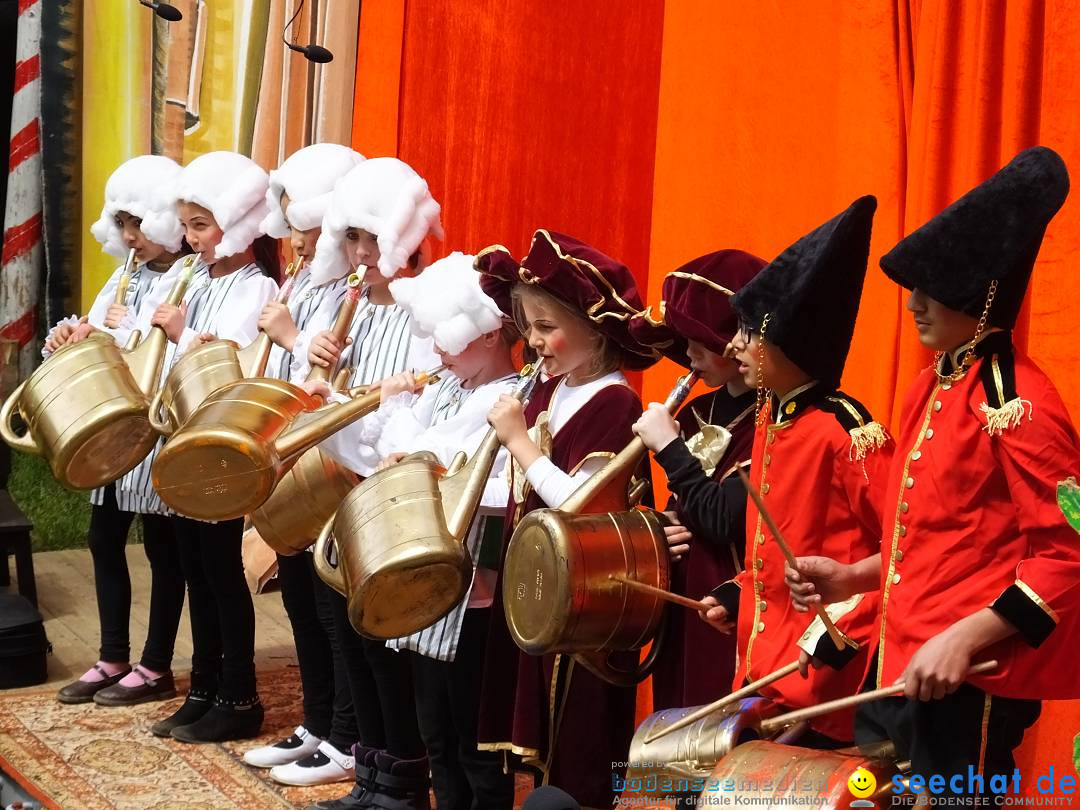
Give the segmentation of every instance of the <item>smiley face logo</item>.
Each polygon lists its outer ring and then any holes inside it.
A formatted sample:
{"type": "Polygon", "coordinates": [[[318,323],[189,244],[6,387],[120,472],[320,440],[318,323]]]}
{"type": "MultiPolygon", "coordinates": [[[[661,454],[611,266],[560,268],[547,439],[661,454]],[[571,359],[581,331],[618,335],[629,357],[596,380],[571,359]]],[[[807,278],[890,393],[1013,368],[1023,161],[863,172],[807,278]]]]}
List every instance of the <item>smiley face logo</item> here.
{"type": "Polygon", "coordinates": [[[873,794],[876,789],[876,779],[873,774],[864,768],[860,767],[851,774],[848,780],[848,787],[852,795],[860,799],[864,799],[873,794]]]}

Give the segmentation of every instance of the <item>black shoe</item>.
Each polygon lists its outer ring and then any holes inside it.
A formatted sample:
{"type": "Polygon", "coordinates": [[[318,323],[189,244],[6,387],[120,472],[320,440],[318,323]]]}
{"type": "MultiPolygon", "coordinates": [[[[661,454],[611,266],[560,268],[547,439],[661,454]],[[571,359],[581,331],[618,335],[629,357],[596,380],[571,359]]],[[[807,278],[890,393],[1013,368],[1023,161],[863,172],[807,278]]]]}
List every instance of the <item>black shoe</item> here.
{"type": "Polygon", "coordinates": [[[59,690],[57,697],[60,702],[66,704],[79,704],[92,702],[96,693],[115,685],[131,671],[130,666],[114,675],[110,675],[96,663],[93,668],[97,670],[103,679],[93,682],[78,680],[68,684],[59,690]]]}
{"type": "Polygon", "coordinates": [[[167,718],[152,725],[151,732],[156,736],[166,738],[171,737],[174,728],[196,722],[211,710],[215,697],[213,692],[191,689],[179,709],[167,718]]]}
{"type": "Polygon", "coordinates": [[[171,733],[172,738],[187,743],[204,743],[246,739],[258,736],[265,715],[260,699],[256,696],[243,702],[215,700],[213,707],[200,718],[191,723],[174,727],[171,733]]]}
{"type": "Polygon", "coordinates": [[[330,800],[323,800],[309,806],[306,810],[359,810],[363,808],[371,808],[374,797],[374,783],[377,772],[375,764],[375,758],[379,751],[357,744],[352,747],[355,761],[355,782],[353,788],[349,794],[338,799],[330,800]]]}
{"type": "Polygon", "coordinates": [[[398,758],[383,752],[377,752],[375,759],[377,770],[375,777],[374,794],[370,807],[374,810],[430,810],[430,788],[429,765],[426,757],[407,760],[398,758]]]}
{"type": "Polygon", "coordinates": [[[142,679],[142,683],[133,687],[128,687],[118,683],[96,692],[93,697],[94,702],[103,706],[130,706],[155,701],[170,699],[176,696],[176,691],[173,676],[171,671],[158,678],[152,678],[138,667],[134,671],[142,679]]]}

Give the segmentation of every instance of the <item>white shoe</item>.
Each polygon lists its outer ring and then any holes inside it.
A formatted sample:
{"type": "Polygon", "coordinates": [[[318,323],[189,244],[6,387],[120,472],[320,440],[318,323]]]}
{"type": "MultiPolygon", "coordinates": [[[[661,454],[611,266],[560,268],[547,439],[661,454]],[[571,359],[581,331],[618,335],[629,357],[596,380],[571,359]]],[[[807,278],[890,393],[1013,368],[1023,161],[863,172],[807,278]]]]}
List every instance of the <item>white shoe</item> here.
{"type": "Polygon", "coordinates": [[[351,754],[343,754],[328,742],[323,741],[316,752],[305,758],[291,763],[274,767],[270,771],[271,778],[280,783],[297,786],[310,786],[355,780],[355,760],[351,754]]]}
{"type": "Polygon", "coordinates": [[[292,735],[269,745],[256,748],[246,752],[243,757],[244,762],[251,766],[261,768],[270,768],[291,763],[309,756],[317,750],[322,740],[309,732],[303,725],[296,727],[292,735]]]}

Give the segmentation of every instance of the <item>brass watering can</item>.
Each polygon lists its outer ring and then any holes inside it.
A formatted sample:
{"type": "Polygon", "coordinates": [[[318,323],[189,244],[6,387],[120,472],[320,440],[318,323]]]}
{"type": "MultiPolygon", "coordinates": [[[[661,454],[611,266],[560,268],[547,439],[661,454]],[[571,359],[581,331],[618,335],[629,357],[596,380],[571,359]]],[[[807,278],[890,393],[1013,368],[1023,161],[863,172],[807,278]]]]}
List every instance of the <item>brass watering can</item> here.
{"type": "MultiPolygon", "coordinates": [[[[179,513],[202,520],[225,520],[246,515],[263,504],[299,455],[379,406],[379,392],[359,388],[350,392],[350,402],[319,407],[321,400],[306,393],[303,389],[284,380],[258,377],[226,382],[198,403],[156,458],[152,470],[154,486],[162,500],[179,513]]],[[[359,296],[359,279],[353,275],[350,288],[337,320],[349,324],[359,296]]],[[[219,340],[205,348],[225,343],[219,340]]]]}
{"type": "MultiPolygon", "coordinates": [[[[62,346],[13,392],[0,409],[0,434],[14,449],[46,457],[55,478],[66,487],[78,490],[94,489],[115,480],[138,465],[152,449],[158,437],[148,417],[149,400],[158,384],[168,339],[161,327],[153,327],[140,344],[138,330],[132,333],[127,349],[121,349],[110,336],[96,331],[85,340],[62,346]],[[17,409],[27,424],[28,433],[17,436],[10,422],[17,409]]],[[[195,259],[189,256],[166,302],[175,306],[180,302],[191,280],[195,259]]]]}
{"type": "MultiPolygon", "coordinates": [[[[628,760],[627,782],[634,782],[635,792],[650,798],[665,798],[691,792],[693,782],[707,779],[718,762],[738,745],[762,738],[761,722],[780,713],[780,708],[764,697],[748,697],[727,706],[672,734],[659,737],[650,743],[646,741],[655,731],[667,728],[699,707],[669,709],[649,715],[636,730],[631,742],[628,760]]],[[[777,741],[791,743],[801,736],[806,723],[786,731],[777,741]]]]}
{"type": "MultiPolygon", "coordinates": [[[[669,554],[663,528],[664,517],[651,509],[629,508],[634,499],[628,496],[633,472],[646,447],[638,437],[579,487],[558,509],[537,509],[527,514],[516,527],[506,551],[503,568],[502,595],[507,625],[516,644],[529,655],[568,653],[597,676],[616,685],[630,685],[647,677],[663,645],[654,643],[646,661],[633,670],[617,669],[610,661],[609,652],[635,650],[658,634],[666,603],[657,596],[636,590],[610,578],[618,575],[667,591],[670,579],[669,554]]],[[[664,404],[673,413],[688,395],[699,376],[693,372],[680,379],[664,404]]]]}
{"type": "MultiPolygon", "coordinates": [[[[273,342],[263,331],[250,344],[242,349],[232,340],[216,339],[185,352],[174,365],[149,406],[149,418],[155,430],[165,436],[170,436],[180,428],[209,395],[228,383],[250,377],[258,377],[264,373],[273,342]]],[[[302,265],[302,261],[298,264],[289,263],[285,271],[286,279],[274,300],[286,304],[302,265]]]]}
{"type": "MultiPolygon", "coordinates": [[[[335,518],[325,524],[315,546],[314,561],[318,575],[347,598],[350,621],[358,633],[374,639],[390,639],[410,635],[434,624],[462,600],[473,577],[472,561],[464,544],[500,446],[493,428],[485,436],[469,463],[460,452],[445,470],[430,452],[418,452],[362,481],[342,502],[335,518]],[[326,552],[331,542],[337,552],[337,567],[331,565],[326,552]]],[[[524,375],[512,395],[523,400],[538,380],[542,363],[522,370],[524,375]]]]}
{"type": "MultiPolygon", "coordinates": [[[[302,454],[280,479],[268,499],[251,513],[252,522],[266,543],[277,553],[288,556],[304,551],[314,543],[321,529],[334,514],[344,498],[360,481],[359,476],[318,447],[313,447],[302,454]]],[[[331,330],[340,345],[344,343],[362,291],[357,284],[350,289],[343,301],[331,330]]],[[[329,381],[330,369],[316,366],[311,369],[307,379],[329,381]]]]}

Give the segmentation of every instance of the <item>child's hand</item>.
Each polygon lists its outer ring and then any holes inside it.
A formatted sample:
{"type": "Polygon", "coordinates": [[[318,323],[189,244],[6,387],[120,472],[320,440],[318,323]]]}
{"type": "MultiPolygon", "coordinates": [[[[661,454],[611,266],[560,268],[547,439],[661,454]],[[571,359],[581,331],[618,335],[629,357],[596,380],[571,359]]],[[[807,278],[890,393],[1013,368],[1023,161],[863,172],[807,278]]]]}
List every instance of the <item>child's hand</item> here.
{"type": "Polygon", "coordinates": [[[302,383],[300,387],[308,394],[315,397],[320,397],[325,400],[330,396],[331,392],[330,386],[326,381],[320,380],[310,380],[302,383]]]}
{"type": "Polygon", "coordinates": [[[197,348],[218,339],[213,333],[203,333],[198,335],[192,340],[189,348],[197,348]]]}
{"type": "Polygon", "coordinates": [[[274,343],[291,352],[296,338],[299,333],[293,320],[288,306],[280,302],[271,301],[263,308],[258,321],[258,328],[265,333],[274,343]]]}
{"type": "Polygon", "coordinates": [[[121,304],[114,304],[109,305],[104,321],[104,325],[109,328],[117,328],[122,322],[128,311],[128,307],[121,304]]]}
{"type": "Polygon", "coordinates": [[[798,664],[800,674],[804,679],[808,677],[810,668],[817,669],[821,669],[824,665],[820,659],[812,656],[804,650],[800,650],[800,654],[798,664]]]}
{"type": "Polygon", "coordinates": [[[163,329],[171,342],[178,343],[185,327],[187,308],[186,303],[182,303],[179,307],[164,303],[159,305],[151,319],[152,325],[159,326],[163,329]]]}
{"type": "Polygon", "coordinates": [[[735,629],[735,625],[734,621],[725,607],[721,606],[713,596],[707,596],[700,600],[711,606],[708,611],[699,611],[699,617],[708,624],[722,633],[729,634],[735,629]]]}
{"type": "Polygon", "coordinates": [[[403,392],[412,392],[416,390],[418,384],[412,372],[407,371],[387,378],[381,381],[380,390],[380,402],[384,402],[396,395],[403,392]]]}
{"type": "Polygon", "coordinates": [[[399,452],[397,453],[393,453],[380,461],[376,468],[376,472],[389,468],[399,463],[407,454],[399,452]]]}
{"type": "Polygon", "coordinates": [[[633,432],[642,439],[646,446],[653,452],[658,452],[679,437],[679,426],[663,404],[653,402],[636,422],[632,426],[633,432]]]}
{"type": "Polygon", "coordinates": [[[811,611],[817,604],[840,602],[852,596],[857,590],[852,582],[851,566],[840,563],[830,558],[819,556],[797,557],[798,570],[792,568],[785,563],[785,581],[791,593],[793,605],[797,612],[805,613],[811,611]]]}
{"type": "MultiPolygon", "coordinates": [[[[45,342],[45,347],[50,353],[54,352],[67,343],[74,332],[76,327],[68,322],[63,322],[55,328],[45,342]]],[[[87,322],[87,316],[84,316],[78,320],[80,325],[87,322]]]]}
{"type": "Polygon", "coordinates": [[[500,442],[504,445],[508,445],[516,439],[527,438],[527,430],[521,401],[514,397],[507,394],[502,394],[489,413],[488,422],[495,430],[500,442]]]}
{"type": "Polygon", "coordinates": [[[669,521],[664,527],[665,536],[668,546],[669,555],[672,562],[679,562],[689,552],[692,533],[684,526],[680,524],[677,513],[673,511],[663,512],[669,521]]]}
{"type": "Polygon", "coordinates": [[[73,330],[68,340],[69,343],[78,343],[87,338],[91,334],[96,331],[94,327],[87,322],[83,321],[73,330]]]}
{"type": "MultiPolygon", "coordinates": [[[[330,330],[325,330],[314,337],[310,344],[308,361],[311,365],[326,368],[336,366],[341,355],[343,347],[330,330]]],[[[345,346],[352,344],[352,338],[346,338],[345,346]]]]}

